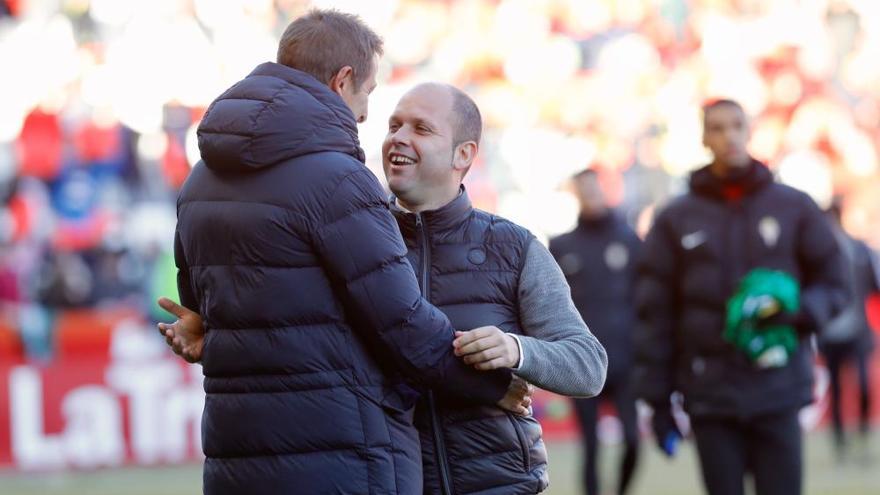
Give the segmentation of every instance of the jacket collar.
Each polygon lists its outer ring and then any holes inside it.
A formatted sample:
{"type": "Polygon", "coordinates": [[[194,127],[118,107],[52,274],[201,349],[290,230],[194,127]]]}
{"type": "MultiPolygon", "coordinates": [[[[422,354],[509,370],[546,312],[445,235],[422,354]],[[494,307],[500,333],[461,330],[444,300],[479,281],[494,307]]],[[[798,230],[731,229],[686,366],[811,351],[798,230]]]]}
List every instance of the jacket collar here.
{"type": "Polygon", "coordinates": [[[615,214],[613,210],[609,208],[602,216],[593,218],[587,218],[582,215],[578,217],[577,228],[580,230],[600,230],[612,225],[615,219],[615,214]]]}
{"type": "Polygon", "coordinates": [[[736,199],[749,196],[759,190],[773,182],[773,176],[765,164],[753,159],[750,165],[740,173],[734,176],[722,178],[712,173],[710,169],[711,165],[704,166],[691,174],[689,183],[691,191],[696,194],[724,200],[736,199]]]}
{"type": "Polygon", "coordinates": [[[364,153],[359,144],[356,122],[353,114],[341,97],[307,73],[280,64],[268,62],[258,66],[245,78],[234,85],[215,100],[209,107],[198,127],[198,142],[200,153],[207,167],[223,172],[247,172],[266,168],[297,157],[320,152],[342,152],[364,162],[364,153]]]}
{"type": "Polygon", "coordinates": [[[418,214],[407,211],[397,204],[396,198],[392,195],[390,199],[391,211],[397,220],[404,238],[415,233],[417,226],[417,219],[420,217],[423,224],[432,232],[438,232],[452,229],[463,223],[471,214],[473,207],[466,190],[462,184],[458,196],[450,202],[435,210],[424,211],[418,214]]]}

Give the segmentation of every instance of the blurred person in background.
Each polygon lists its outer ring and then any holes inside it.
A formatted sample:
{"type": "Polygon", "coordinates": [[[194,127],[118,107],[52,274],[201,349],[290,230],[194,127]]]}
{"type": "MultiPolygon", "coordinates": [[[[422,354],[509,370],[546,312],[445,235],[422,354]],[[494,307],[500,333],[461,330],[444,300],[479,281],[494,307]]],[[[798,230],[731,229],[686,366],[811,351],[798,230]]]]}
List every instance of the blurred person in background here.
{"type": "MultiPolygon", "coordinates": [[[[22,215],[16,215],[16,210],[21,210],[21,202],[18,196],[18,179],[14,177],[0,178],[0,218],[4,219],[0,224],[0,318],[9,322],[17,321],[23,311],[26,294],[21,279],[22,266],[18,255],[21,251],[19,236],[19,222],[15,220],[22,215]]],[[[24,340],[25,335],[21,331],[20,337],[24,340]]],[[[21,320],[15,327],[21,328],[21,320]]]]}
{"type": "Polygon", "coordinates": [[[874,347],[874,339],[865,310],[865,301],[870,295],[880,293],[880,283],[878,279],[878,269],[874,254],[865,243],[848,235],[841,223],[842,207],[839,197],[828,210],[835,236],[845,260],[849,277],[852,300],[843,312],[826,324],[819,336],[819,349],[827,364],[830,380],[832,423],[832,433],[836,453],[840,460],[844,457],[848,448],[841,408],[841,372],[847,364],[854,363],[857,371],[859,398],[858,404],[859,416],[859,431],[862,446],[866,448],[870,428],[871,388],[868,366],[870,356],[874,347]]]}
{"type": "Polygon", "coordinates": [[[32,360],[47,362],[52,358],[54,350],[54,325],[57,307],[72,307],[81,304],[84,299],[83,288],[88,290],[88,285],[78,284],[74,277],[79,276],[88,284],[89,274],[82,275],[82,265],[74,254],[66,253],[70,260],[65,271],[58,259],[65,254],[54,254],[48,242],[48,234],[51,230],[51,221],[48,214],[48,188],[43,182],[31,177],[14,176],[2,181],[2,207],[0,211],[5,220],[0,228],[2,251],[0,258],[3,273],[2,288],[0,299],[5,307],[4,317],[18,330],[25,356],[32,360]],[[58,290],[61,285],[69,288],[79,285],[79,290],[58,290]]]}
{"type": "Polygon", "coordinates": [[[733,100],[717,100],[703,107],[703,142],[713,155],[712,163],[690,174],[689,192],[671,202],[657,216],[645,242],[636,290],[636,303],[641,323],[635,334],[636,358],[634,381],[638,395],[654,407],[652,423],[659,444],[677,429],[670,411],[670,395],[681,391],[696,442],[705,488],[712,495],[743,495],[745,474],[752,474],[757,495],[793,495],[802,493],[802,434],[798,418],[799,410],[812,401],[812,355],[809,336],[821,329],[849,303],[842,257],[834,235],[820,208],[804,193],[775,182],[769,169],[748,154],[749,123],[741,106],[733,100]],[[745,277],[757,268],[771,269],[776,281],[793,279],[800,288],[796,311],[781,310],[774,298],[754,323],[758,332],[789,331],[795,344],[791,355],[783,354],[769,364],[754,360],[724,337],[729,305],[745,277]]]}
{"type": "Polygon", "coordinates": [[[48,362],[53,355],[55,344],[55,324],[62,311],[87,307],[94,288],[94,276],[82,253],[75,251],[55,251],[44,247],[41,253],[39,266],[31,279],[24,282],[27,303],[20,305],[18,322],[25,351],[29,357],[48,362]]]}
{"type": "MultiPolygon", "coordinates": [[[[529,231],[498,216],[473,208],[462,182],[478,152],[483,120],[475,103],[462,91],[449,85],[429,83],[418,86],[403,96],[390,118],[383,149],[383,167],[392,193],[391,206],[406,245],[408,262],[415,268],[423,296],[443,311],[455,327],[476,329],[458,333],[453,345],[463,361],[479,370],[511,369],[521,378],[541,388],[569,396],[594,396],[601,390],[606,375],[607,355],[577,312],[564,277],[547,249],[529,231]]],[[[539,424],[534,417],[513,415],[496,407],[475,405],[438,389],[424,390],[415,411],[415,423],[420,432],[424,475],[424,493],[449,495],[456,493],[534,494],[545,490],[549,483],[546,453],[539,424]]],[[[169,306],[181,319],[173,325],[185,334],[202,333],[200,316],[185,309],[169,306]]]]}
{"type": "Polygon", "coordinates": [[[632,361],[632,335],[636,322],[636,314],[632,304],[637,262],[640,255],[641,241],[626,221],[608,206],[596,170],[588,169],[575,175],[571,180],[581,209],[576,229],[550,241],[549,248],[563,272],[571,288],[572,298],[580,314],[605,348],[608,355],[608,373],[605,385],[600,395],[594,398],[573,400],[581,431],[585,455],[581,481],[587,495],[600,494],[597,467],[599,448],[597,433],[599,406],[605,402],[613,403],[623,431],[624,450],[620,462],[615,494],[626,494],[636,468],[639,448],[639,433],[635,400],[630,380],[632,361]]]}
{"type": "Polygon", "coordinates": [[[204,332],[181,334],[173,327],[163,328],[168,341],[189,360],[201,359],[206,397],[203,419],[204,493],[418,493],[422,488],[419,436],[411,420],[415,394],[408,381],[488,406],[498,405],[518,414],[526,414],[524,387],[512,380],[510,370],[476,371],[453,354],[454,328],[445,315],[423,298],[384,193],[376,177],[365,167],[356,124],[367,119],[369,95],[375,87],[378,58],[382,53],[382,40],[356,16],[329,10],[314,10],[292,22],[281,37],[276,63],[264,63],[216,99],[208,109],[198,129],[201,158],[185,182],[178,200],[178,221],[174,244],[181,305],[203,316],[204,332]]]}
{"type": "MultiPolygon", "coordinates": [[[[90,305],[98,307],[124,304],[139,308],[143,306],[143,296],[147,291],[148,269],[152,256],[144,255],[124,246],[107,243],[89,252],[91,272],[94,278],[94,284],[90,301],[90,305]]],[[[174,280],[173,275],[169,280],[174,280]]]]}

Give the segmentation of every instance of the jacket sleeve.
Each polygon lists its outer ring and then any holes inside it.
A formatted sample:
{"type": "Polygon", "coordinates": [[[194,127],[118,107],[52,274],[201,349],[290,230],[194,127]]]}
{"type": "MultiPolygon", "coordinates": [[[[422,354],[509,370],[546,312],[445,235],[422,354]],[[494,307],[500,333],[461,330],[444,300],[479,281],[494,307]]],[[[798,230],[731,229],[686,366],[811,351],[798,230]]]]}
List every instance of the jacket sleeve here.
{"type": "Polygon", "coordinates": [[[848,269],[845,265],[845,260],[835,236],[827,219],[815,203],[804,194],[805,212],[801,222],[796,246],[799,266],[803,275],[801,301],[802,309],[808,313],[811,321],[816,327],[809,330],[817,331],[825,326],[849,303],[850,297],[847,280],[848,269]]]}
{"type": "Polygon", "coordinates": [[[875,253],[864,242],[859,241],[860,248],[866,258],[866,263],[869,268],[863,275],[865,278],[865,286],[869,295],[880,292],[880,264],[875,253]]]}
{"type": "Polygon", "coordinates": [[[179,231],[175,230],[174,247],[174,254],[175,264],[177,268],[177,282],[178,294],[180,298],[180,304],[190,310],[198,313],[200,310],[198,301],[194,294],[188,265],[186,261],[179,231]]]}
{"type": "Polygon", "coordinates": [[[638,320],[633,337],[635,361],[632,379],[637,396],[654,405],[668,403],[670,395],[675,389],[674,374],[677,345],[675,326],[678,318],[679,307],[677,282],[678,264],[675,241],[665,216],[661,212],[648,234],[639,256],[634,296],[638,320]]]}
{"type": "Polygon", "coordinates": [[[572,302],[569,287],[561,270],[548,250],[538,240],[532,240],[527,251],[525,263],[519,277],[518,302],[519,315],[524,335],[518,337],[522,350],[523,359],[515,373],[538,387],[563,395],[575,397],[591,397],[599,394],[604,386],[608,364],[606,351],[589,329],[572,302]]]}
{"type": "Polygon", "coordinates": [[[423,298],[412,268],[406,258],[406,247],[377,180],[367,168],[347,174],[323,206],[323,217],[313,230],[313,243],[329,275],[344,291],[342,298],[348,315],[359,320],[356,329],[369,333],[363,337],[376,343],[388,352],[404,375],[422,385],[472,401],[493,405],[505,395],[511,376],[510,370],[478,372],[453,355],[454,330],[446,316],[423,298]]]}

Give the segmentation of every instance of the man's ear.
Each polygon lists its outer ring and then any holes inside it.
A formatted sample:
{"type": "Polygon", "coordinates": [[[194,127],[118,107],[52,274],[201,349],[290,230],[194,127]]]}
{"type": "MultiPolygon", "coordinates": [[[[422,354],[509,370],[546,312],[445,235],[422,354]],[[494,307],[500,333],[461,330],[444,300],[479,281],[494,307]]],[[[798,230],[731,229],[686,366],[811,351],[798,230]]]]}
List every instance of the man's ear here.
{"type": "Polygon", "coordinates": [[[333,75],[328,84],[331,90],[340,95],[345,91],[351,92],[352,88],[348,86],[353,86],[353,70],[351,66],[342,66],[337,73],[333,75]]]}
{"type": "Polygon", "coordinates": [[[473,141],[466,141],[455,147],[453,159],[453,166],[455,170],[465,172],[470,168],[474,161],[478,152],[478,145],[473,141]]]}

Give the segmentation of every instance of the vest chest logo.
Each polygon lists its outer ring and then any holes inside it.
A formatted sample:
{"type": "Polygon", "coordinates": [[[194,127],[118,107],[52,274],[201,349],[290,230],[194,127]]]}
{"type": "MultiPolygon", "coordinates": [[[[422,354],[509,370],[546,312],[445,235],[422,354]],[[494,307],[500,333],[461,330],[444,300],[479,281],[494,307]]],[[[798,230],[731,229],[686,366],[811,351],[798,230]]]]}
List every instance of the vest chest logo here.
{"type": "Polygon", "coordinates": [[[758,232],[767,248],[773,248],[777,245],[781,231],[781,227],[779,222],[775,217],[769,216],[765,216],[758,222],[758,232]]]}
{"type": "Polygon", "coordinates": [[[484,250],[480,248],[472,248],[468,253],[467,257],[470,262],[476,265],[483,264],[486,260],[486,254],[484,250]]]}
{"type": "Polygon", "coordinates": [[[619,242],[611,242],[606,248],[604,254],[604,259],[607,266],[613,271],[619,271],[623,269],[628,265],[629,259],[629,253],[627,247],[623,244],[619,242]]]}

